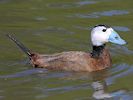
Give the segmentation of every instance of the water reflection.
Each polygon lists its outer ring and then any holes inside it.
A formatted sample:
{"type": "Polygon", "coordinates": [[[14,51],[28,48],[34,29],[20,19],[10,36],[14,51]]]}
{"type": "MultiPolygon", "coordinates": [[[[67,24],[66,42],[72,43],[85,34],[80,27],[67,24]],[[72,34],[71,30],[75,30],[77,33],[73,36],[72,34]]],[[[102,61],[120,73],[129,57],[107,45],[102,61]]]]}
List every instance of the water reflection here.
{"type": "Polygon", "coordinates": [[[38,74],[41,73],[45,73],[46,75],[47,71],[46,69],[42,69],[38,68],[39,69],[31,69],[20,72],[15,73],[6,75],[0,75],[0,80],[2,78],[3,79],[16,78],[24,77],[27,76],[32,75],[38,73],[38,74]]]}
{"type": "Polygon", "coordinates": [[[52,48],[53,52],[58,51],[65,51],[68,47],[76,49],[78,47],[74,43],[82,46],[81,49],[88,45],[86,41],[82,39],[87,36],[83,34],[75,34],[78,33],[84,33],[84,30],[88,30],[88,27],[83,27],[85,26],[97,24],[102,22],[109,21],[108,24],[116,25],[113,27],[119,31],[126,32],[125,38],[128,38],[125,40],[130,41],[129,49],[132,49],[132,41],[130,33],[132,33],[132,24],[129,19],[133,19],[132,8],[132,0],[129,0],[125,2],[121,0],[74,0],[70,1],[66,0],[60,1],[62,0],[21,0],[23,1],[15,0],[0,0],[1,7],[0,11],[1,11],[1,58],[0,67],[0,99],[11,100],[20,100],[18,99],[27,100],[60,100],[64,99],[75,100],[79,100],[106,99],[111,99],[120,100],[118,99],[127,100],[133,100],[132,96],[132,84],[130,83],[132,79],[124,79],[123,77],[130,75],[132,76],[133,70],[132,66],[127,65],[132,63],[132,56],[133,52],[125,47],[111,46],[112,53],[113,51],[115,55],[121,55],[120,58],[115,56],[114,59],[117,64],[115,62],[114,68],[112,68],[108,71],[96,73],[92,75],[83,73],[81,74],[62,72],[51,72],[46,70],[40,69],[34,69],[29,66],[29,68],[22,63],[20,63],[18,57],[22,57],[15,53],[19,50],[15,49],[9,50],[11,45],[15,46],[6,42],[6,38],[2,38],[4,33],[14,33],[19,36],[23,36],[26,41],[30,36],[29,47],[34,48],[31,41],[35,41],[37,45],[37,49],[46,52],[52,52],[44,48],[52,48]],[[70,45],[65,45],[60,44],[65,38],[70,39],[64,42],[68,41],[70,45]],[[123,82],[120,86],[116,81],[118,79],[123,82]],[[128,89],[125,89],[125,83],[126,83],[128,89]],[[73,19],[66,18],[68,15],[73,19]],[[47,97],[54,97],[51,99],[47,99],[47,97]],[[71,26],[74,26],[73,31],[71,27],[71,26]],[[117,25],[124,25],[122,26],[115,26],[117,25]],[[112,85],[114,88],[110,89],[112,85]],[[37,41],[34,40],[38,37],[37,41]],[[99,10],[98,7],[102,7],[99,10]],[[61,37],[61,40],[57,40],[61,37]],[[67,47],[64,49],[64,45],[67,47]],[[28,38],[26,39],[24,35],[28,38]],[[120,20],[118,20],[120,16],[120,20]],[[51,39],[51,35],[53,35],[51,39]],[[14,62],[18,62],[17,64],[14,62]],[[70,22],[64,22],[69,21],[70,22]]]}
{"type": "Polygon", "coordinates": [[[8,3],[12,0],[0,0],[1,5],[2,4],[4,3],[8,3]]]}
{"type": "MultiPolygon", "coordinates": [[[[70,80],[75,80],[80,79],[85,80],[83,79],[87,80],[91,80],[93,81],[88,84],[86,84],[86,87],[90,88],[91,85],[93,90],[92,98],[88,97],[82,98],[78,100],[82,100],[87,99],[106,100],[125,100],[126,97],[126,100],[131,100],[133,99],[132,95],[132,91],[127,91],[129,90],[123,87],[123,88],[116,89],[114,90],[110,89],[110,86],[114,84],[118,84],[114,82],[116,81],[114,80],[116,80],[123,77],[128,75],[132,73],[133,72],[133,68],[130,66],[126,64],[119,64],[121,65],[116,65],[114,68],[107,70],[91,73],[74,73],[70,75],[70,73],[66,78],[66,76],[63,78],[70,80]]],[[[73,87],[73,91],[74,90],[79,88],[81,89],[82,87],[83,90],[84,85],[83,88],[80,84],[80,86],[78,86],[78,88],[77,87],[73,87]]]]}
{"type": "Polygon", "coordinates": [[[42,16],[38,16],[34,18],[36,19],[34,20],[40,21],[44,21],[48,19],[42,16]]]}
{"type": "Polygon", "coordinates": [[[99,81],[95,81],[97,82],[93,82],[92,84],[93,90],[94,88],[93,98],[98,99],[96,100],[107,99],[111,99],[115,100],[113,99],[118,100],[124,100],[125,96],[129,98],[128,100],[132,100],[131,99],[130,94],[129,96],[127,92],[127,91],[123,89],[118,90],[114,90],[114,92],[106,92],[108,88],[108,86],[106,85],[107,84],[99,81]]]}
{"type": "Polygon", "coordinates": [[[109,84],[108,85],[106,79],[109,77],[105,77],[107,76],[108,73],[109,75],[109,72],[105,72],[103,73],[103,71],[100,75],[100,72],[97,76],[97,73],[93,74],[93,80],[94,80],[91,85],[92,85],[92,87],[94,91],[92,97],[96,99],[96,100],[100,100],[103,99],[101,100],[105,99],[103,100],[110,99],[108,100],[112,99],[111,100],[113,99],[114,100],[116,97],[117,99],[118,100],[118,97],[123,98],[121,96],[124,94],[126,94],[126,90],[121,89],[117,90],[112,90],[115,92],[108,92],[108,88],[109,84]],[[104,76],[103,78],[103,74],[104,76]],[[107,75],[105,75],[104,74],[105,74],[107,75]]]}
{"type": "Polygon", "coordinates": [[[111,17],[109,16],[123,15],[129,14],[129,11],[123,10],[111,10],[107,11],[99,12],[95,12],[88,14],[75,14],[74,16],[70,16],[68,17],[72,17],[85,18],[98,18],[104,16],[111,17]]]}
{"type": "Polygon", "coordinates": [[[53,8],[71,8],[80,7],[85,5],[94,4],[96,3],[96,1],[92,1],[82,0],[83,1],[76,2],[72,2],[58,3],[53,3],[47,4],[48,7],[53,8]]]}
{"type": "MultiPolygon", "coordinates": [[[[46,33],[46,34],[51,33],[56,33],[54,34],[59,33],[63,34],[61,33],[66,34],[75,34],[75,32],[67,30],[68,29],[61,27],[49,26],[47,27],[42,29],[32,30],[34,29],[30,30],[26,30],[25,33],[31,33],[37,35],[42,35],[46,33]]],[[[41,20],[43,19],[39,19],[37,20],[41,20]]]]}
{"type": "MultiPolygon", "coordinates": [[[[131,31],[130,30],[128,27],[124,26],[112,26],[113,30],[114,29],[118,31],[125,32],[131,31]]],[[[94,27],[85,27],[77,25],[72,26],[77,29],[84,30],[90,30],[94,27]]]]}
{"type": "MultiPolygon", "coordinates": [[[[126,97],[126,100],[131,100],[133,99],[132,95],[133,93],[124,87],[115,89],[110,89],[110,86],[118,83],[114,82],[118,79],[133,73],[133,67],[126,64],[121,64],[119,65],[114,65],[114,68],[101,71],[97,72],[89,73],[85,73],[63,72],[57,72],[49,71],[45,69],[30,69],[25,71],[19,72],[13,74],[7,75],[2,75],[1,74],[0,79],[4,79],[9,80],[9,79],[25,77],[31,76],[31,78],[34,74],[34,80],[36,77],[37,81],[37,84],[33,88],[34,91],[41,91],[35,97],[40,99],[41,98],[46,98],[50,96],[57,95],[64,93],[67,93],[72,91],[85,90],[92,89],[93,93],[91,95],[89,91],[89,94],[87,94],[92,96],[93,97],[88,96],[88,97],[81,98],[78,100],[90,99],[103,100],[125,100],[126,97]],[[79,80],[83,80],[86,81],[82,83],[82,81],[80,84],[79,80]],[[53,85],[52,84],[56,86],[54,87],[49,87],[49,85],[53,85]],[[71,82],[76,82],[75,84],[71,84],[71,82]],[[67,85],[67,83],[70,84],[72,85],[67,85]],[[39,78],[39,83],[38,81],[39,78]],[[47,81],[48,80],[50,81],[47,81]]],[[[28,81],[26,80],[22,80],[12,81],[11,84],[21,85],[23,83],[32,83],[32,79],[29,79],[28,77],[28,81]]]]}
{"type": "Polygon", "coordinates": [[[113,67],[112,69],[108,71],[104,71],[104,74],[103,72],[97,73],[92,74],[94,82],[93,80],[92,85],[94,91],[93,96],[93,98],[94,98],[98,100],[104,99],[104,100],[108,99],[107,100],[109,99],[110,100],[114,99],[112,100],[125,100],[126,97],[126,100],[131,100],[133,99],[132,94],[130,94],[131,92],[127,90],[129,89],[117,89],[110,92],[108,92],[108,87],[113,84],[114,84],[116,79],[121,78],[128,75],[129,74],[133,72],[133,68],[131,68],[131,66],[126,65],[128,64],[119,64],[121,65],[117,65],[114,69],[113,67]]]}
{"type": "Polygon", "coordinates": [[[119,31],[126,32],[130,31],[131,30],[127,27],[121,26],[113,26],[114,29],[119,31]]]}
{"type": "Polygon", "coordinates": [[[133,53],[133,51],[127,48],[127,47],[115,45],[116,44],[112,44],[111,49],[110,47],[111,55],[123,55],[121,54],[132,55],[133,53]]]}
{"type": "Polygon", "coordinates": [[[111,77],[106,78],[106,81],[108,85],[113,84],[115,80],[121,78],[130,74],[133,73],[133,67],[128,65],[124,63],[123,64],[115,65],[114,64],[115,67],[109,71],[113,72],[112,73],[111,77]]]}

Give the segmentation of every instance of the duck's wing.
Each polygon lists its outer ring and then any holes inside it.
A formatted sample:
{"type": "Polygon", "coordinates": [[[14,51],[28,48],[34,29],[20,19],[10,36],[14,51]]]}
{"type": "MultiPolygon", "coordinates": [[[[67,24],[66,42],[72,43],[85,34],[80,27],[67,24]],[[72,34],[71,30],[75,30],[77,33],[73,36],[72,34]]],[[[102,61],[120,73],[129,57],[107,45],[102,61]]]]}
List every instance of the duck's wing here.
{"type": "Polygon", "coordinates": [[[86,57],[87,53],[83,52],[75,51],[72,51],[68,52],[64,52],[56,54],[48,55],[40,55],[40,58],[35,61],[36,64],[38,64],[38,67],[42,67],[50,69],[59,70],[75,71],[81,70],[84,71],[86,70],[86,66],[88,66],[88,62],[87,60],[88,58],[86,57]]]}

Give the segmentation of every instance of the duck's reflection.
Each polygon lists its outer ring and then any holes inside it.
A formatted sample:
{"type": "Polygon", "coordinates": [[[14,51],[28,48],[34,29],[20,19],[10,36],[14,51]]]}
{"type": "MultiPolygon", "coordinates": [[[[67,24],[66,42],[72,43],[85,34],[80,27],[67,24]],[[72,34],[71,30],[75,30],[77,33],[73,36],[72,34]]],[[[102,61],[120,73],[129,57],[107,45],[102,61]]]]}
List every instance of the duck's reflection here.
{"type": "MultiPolygon", "coordinates": [[[[122,70],[120,70],[115,72],[115,73],[111,71],[114,69],[108,69],[110,70],[98,71],[100,72],[86,73],[73,73],[70,75],[69,75],[66,77],[65,78],[72,80],[81,79],[90,80],[92,81],[89,81],[90,84],[93,90],[92,97],[92,99],[97,100],[133,100],[132,93],[125,88],[125,87],[120,88],[116,87],[118,88],[114,90],[111,85],[115,85],[115,80],[128,74],[129,74],[129,70],[130,70],[131,73],[131,69],[127,70],[128,71],[124,71],[118,74],[115,74],[120,71],[122,70]]],[[[133,73],[133,70],[132,71],[133,73]]],[[[89,98],[90,100],[90,97],[89,98]]]]}
{"type": "Polygon", "coordinates": [[[93,82],[92,85],[92,86],[94,90],[93,97],[97,99],[110,98],[111,98],[111,95],[107,93],[105,93],[105,86],[104,88],[105,84],[100,82],[101,81],[95,81],[97,82],[93,82]]]}
{"type": "Polygon", "coordinates": [[[110,92],[106,92],[106,87],[105,89],[106,83],[105,84],[99,81],[95,81],[97,82],[93,82],[92,85],[92,86],[94,90],[94,92],[92,96],[94,97],[92,98],[99,99],[107,99],[111,98],[109,99],[113,98],[111,99],[115,98],[113,99],[117,98],[121,98],[122,100],[125,100],[123,99],[122,98],[123,97],[121,96],[126,94],[126,91],[124,90],[117,90],[114,92],[108,93],[110,92]]]}
{"type": "MultiPolygon", "coordinates": [[[[45,96],[47,95],[44,95],[44,90],[45,92],[45,94],[50,92],[51,91],[55,93],[59,94],[65,92],[74,91],[74,90],[76,91],[80,89],[85,89],[87,88],[89,94],[90,95],[84,98],[78,99],[79,100],[86,100],[86,98],[89,100],[95,99],[98,100],[133,100],[133,95],[132,97],[133,92],[131,91],[127,91],[129,90],[124,87],[120,88],[117,86],[118,84],[119,83],[115,83],[115,80],[120,78],[124,76],[126,76],[132,73],[133,73],[133,67],[129,66],[125,64],[120,64],[122,65],[117,65],[117,66],[111,69],[97,72],[89,73],[84,73],[64,72],[54,72],[40,69],[36,69],[28,70],[21,72],[9,75],[6,75],[0,76],[0,78],[6,78],[6,79],[10,78],[23,77],[28,75],[28,76],[36,73],[37,77],[41,79],[45,79],[46,81],[50,79],[57,79],[56,82],[56,83],[65,84],[63,83],[68,84],[65,82],[69,82],[68,83],[73,81],[76,84],[72,85],[66,85],[53,88],[46,88],[42,89],[43,86],[47,84],[42,84],[39,88],[37,84],[37,89],[41,90],[43,94],[41,94],[45,96]],[[78,84],[79,80],[84,80],[83,83],[79,83],[78,84]],[[66,80],[64,81],[60,81],[60,79],[66,80]],[[114,89],[110,87],[115,86],[114,88],[114,89]],[[117,84],[116,87],[115,84],[117,84]],[[92,92],[93,89],[93,94],[92,92]],[[89,96],[92,95],[91,97],[89,96]],[[58,93],[57,92],[58,90],[58,93]]],[[[53,84],[53,80],[52,82],[47,81],[50,83],[48,84],[53,84]]]]}
{"type": "Polygon", "coordinates": [[[92,84],[91,84],[94,91],[92,95],[93,98],[97,100],[102,100],[100,99],[104,100],[102,99],[107,100],[109,99],[110,100],[114,99],[112,100],[131,100],[133,99],[127,92],[127,90],[123,89],[113,90],[112,92],[108,92],[108,88],[110,84],[111,86],[111,84],[107,82],[109,81],[107,81],[110,75],[108,74],[111,74],[107,71],[101,71],[103,72],[93,73],[91,74],[93,78],[93,80],[92,84]]]}

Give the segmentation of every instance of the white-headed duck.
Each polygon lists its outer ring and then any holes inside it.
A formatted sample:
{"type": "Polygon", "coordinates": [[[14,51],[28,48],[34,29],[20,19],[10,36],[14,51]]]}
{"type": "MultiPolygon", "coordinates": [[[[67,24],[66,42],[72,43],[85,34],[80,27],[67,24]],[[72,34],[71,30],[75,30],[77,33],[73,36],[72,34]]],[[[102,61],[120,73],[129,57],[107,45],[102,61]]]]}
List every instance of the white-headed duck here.
{"type": "Polygon", "coordinates": [[[53,54],[43,54],[35,53],[30,50],[27,48],[19,41],[12,35],[8,34],[7,36],[18,45],[21,49],[23,51],[27,54],[30,59],[30,63],[35,67],[40,68],[44,68],[54,70],[74,71],[80,72],[81,71],[86,71],[91,72],[100,70],[111,67],[111,58],[108,49],[105,47],[107,42],[116,43],[114,44],[122,45],[126,44],[125,40],[124,40],[120,37],[116,31],[110,27],[106,25],[95,25],[91,32],[91,40],[93,48],[92,52],[91,53],[80,51],[71,51],[59,53],[53,54]]]}

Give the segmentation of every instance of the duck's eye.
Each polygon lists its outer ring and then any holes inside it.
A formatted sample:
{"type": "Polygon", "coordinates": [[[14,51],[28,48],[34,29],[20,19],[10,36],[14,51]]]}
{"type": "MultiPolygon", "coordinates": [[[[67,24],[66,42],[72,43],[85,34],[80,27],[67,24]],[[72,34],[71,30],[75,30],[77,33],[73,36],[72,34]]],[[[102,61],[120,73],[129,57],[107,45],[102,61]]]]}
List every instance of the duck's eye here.
{"type": "Polygon", "coordinates": [[[117,35],[115,38],[116,39],[118,39],[117,35]]]}
{"type": "Polygon", "coordinates": [[[106,29],[101,30],[104,32],[106,32],[106,29]]]}

